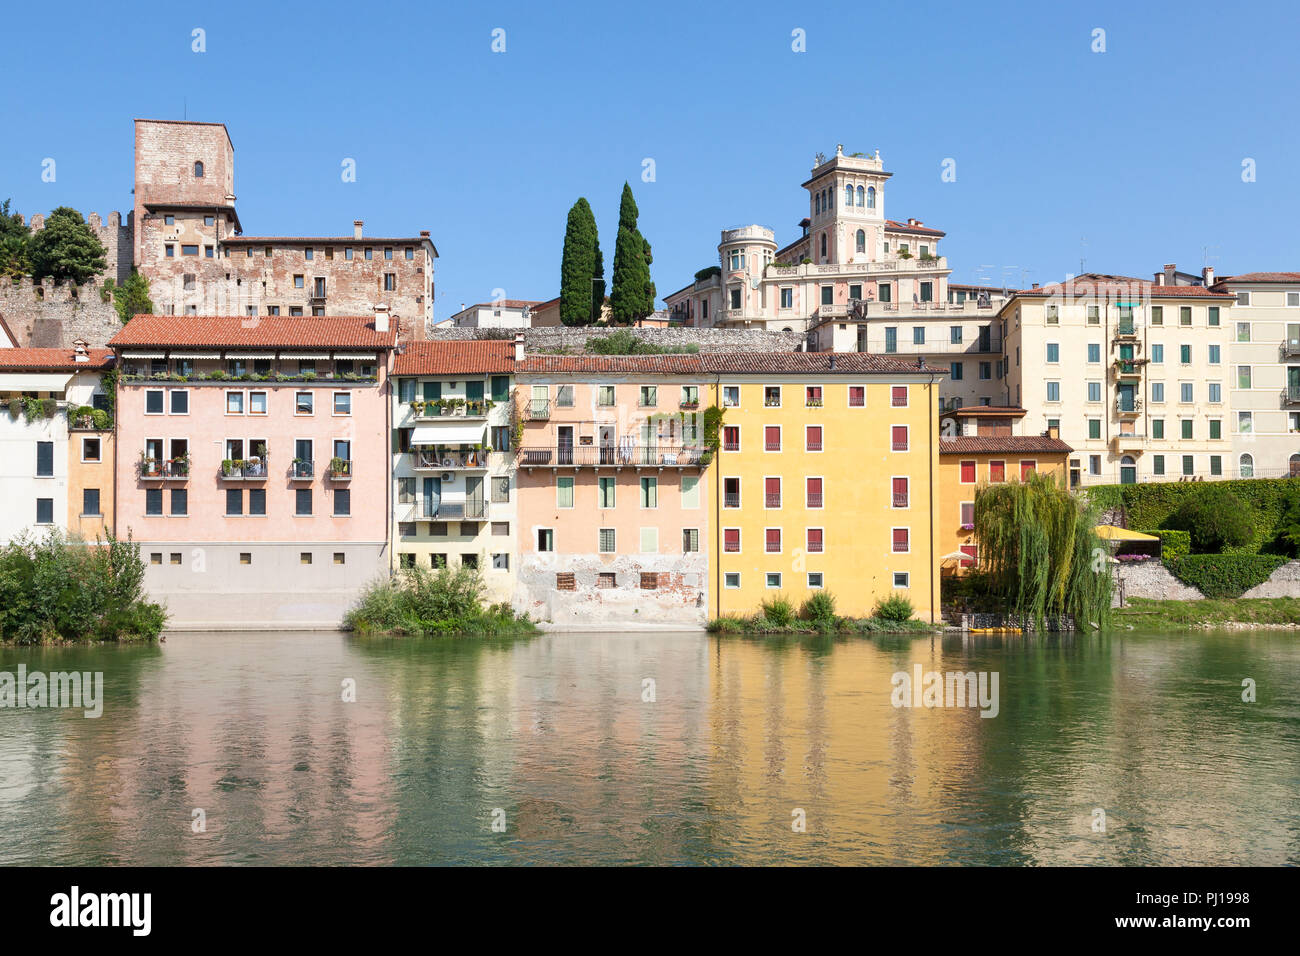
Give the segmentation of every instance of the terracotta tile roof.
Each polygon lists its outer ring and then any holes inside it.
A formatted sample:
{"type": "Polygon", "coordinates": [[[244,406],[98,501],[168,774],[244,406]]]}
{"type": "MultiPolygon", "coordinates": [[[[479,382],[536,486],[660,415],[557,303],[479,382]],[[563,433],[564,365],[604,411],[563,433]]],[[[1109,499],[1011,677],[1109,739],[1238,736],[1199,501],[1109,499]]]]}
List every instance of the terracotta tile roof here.
{"type": "Polygon", "coordinates": [[[706,372],[713,373],[766,374],[844,374],[867,373],[907,374],[949,374],[947,369],[917,365],[915,361],[891,358],[874,353],[842,352],[711,352],[700,355],[706,372]]]}
{"type": "Polygon", "coordinates": [[[224,244],[254,244],[319,245],[330,244],[371,246],[385,244],[398,244],[403,243],[418,244],[424,241],[431,241],[429,236],[400,237],[348,236],[255,236],[241,235],[224,237],[220,241],[224,244]]]}
{"type": "Polygon", "coordinates": [[[999,417],[1022,417],[1028,413],[1026,409],[1014,406],[972,405],[941,412],[941,416],[950,415],[964,417],[994,416],[999,417]]]}
{"type": "Polygon", "coordinates": [[[407,344],[395,360],[393,375],[398,376],[491,373],[511,373],[515,369],[513,340],[478,340],[474,341],[451,341],[447,342],[421,341],[407,344]]]}
{"type": "Polygon", "coordinates": [[[0,370],[94,370],[99,371],[112,365],[114,358],[112,350],[102,348],[88,348],[89,362],[76,362],[74,350],[61,348],[0,348],[0,370]]]}
{"type": "Polygon", "coordinates": [[[1300,283],[1300,272],[1254,272],[1222,277],[1216,280],[1213,287],[1217,289],[1221,285],[1240,282],[1253,283],[1300,283]]]}
{"type": "Polygon", "coordinates": [[[914,225],[903,222],[891,220],[885,220],[885,232],[901,232],[941,236],[947,235],[943,231],[919,225],[914,225]]]}
{"type": "Polygon", "coordinates": [[[1139,296],[1150,298],[1180,298],[1191,297],[1232,298],[1231,294],[1200,286],[1159,285],[1150,280],[1116,275],[1088,273],[1062,283],[1053,283],[1037,288],[1012,291],[1010,296],[1087,298],[1099,295],[1116,295],[1139,296]]]}
{"type": "Polygon", "coordinates": [[[520,300],[506,299],[499,302],[484,302],[467,305],[456,314],[472,309],[501,307],[518,309],[527,308],[543,304],[541,300],[520,300]]]}
{"type": "Polygon", "coordinates": [[[516,367],[519,374],[569,373],[590,374],[647,374],[701,376],[704,371],[700,356],[693,354],[639,355],[622,356],[580,355],[569,356],[563,355],[532,354],[525,357],[525,361],[516,367]]]}
{"type": "Polygon", "coordinates": [[[940,455],[994,453],[1030,453],[1067,454],[1073,451],[1072,447],[1060,440],[1044,436],[941,436],[939,449],[940,455]]]}
{"type": "Polygon", "coordinates": [[[257,316],[180,316],[142,314],[135,317],[107,343],[114,348],[145,346],[165,347],[176,346],[295,348],[385,349],[394,347],[397,333],[395,318],[390,320],[390,330],[384,334],[375,330],[373,316],[257,316]]]}

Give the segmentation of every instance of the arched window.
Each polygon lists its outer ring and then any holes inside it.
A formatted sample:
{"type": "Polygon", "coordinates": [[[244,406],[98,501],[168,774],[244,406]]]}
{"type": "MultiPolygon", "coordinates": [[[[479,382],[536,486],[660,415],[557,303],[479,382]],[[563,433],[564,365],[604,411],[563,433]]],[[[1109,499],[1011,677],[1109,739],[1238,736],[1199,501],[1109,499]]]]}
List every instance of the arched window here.
{"type": "Polygon", "coordinates": [[[860,184],[856,190],[856,204],[859,208],[864,206],[864,189],[860,184]]]}
{"type": "Polygon", "coordinates": [[[854,189],[852,185],[846,184],[845,189],[845,197],[844,204],[847,208],[853,206],[854,194],[854,189]]]}
{"type": "Polygon", "coordinates": [[[1120,476],[1121,484],[1136,484],[1137,471],[1135,459],[1131,456],[1125,456],[1121,459],[1120,476]]]}
{"type": "Polygon", "coordinates": [[[820,253],[823,260],[827,257],[827,235],[823,232],[820,238],[820,253]]]}
{"type": "Polygon", "coordinates": [[[193,169],[195,178],[204,178],[204,164],[200,161],[195,161],[193,169]]]}
{"type": "Polygon", "coordinates": [[[856,252],[861,253],[865,253],[866,240],[865,231],[860,229],[856,233],[856,252]]]}
{"type": "Polygon", "coordinates": [[[1253,457],[1249,454],[1242,454],[1239,460],[1239,476],[1242,478],[1250,478],[1254,477],[1253,464],[1253,457]]]}
{"type": "Polygon", "coordinates": [[[820,214],[821,210],[821,196],[820,192],[814,195],[814,214],[820,214]]]}
{"type": "Polygon", "coordinates": [[[874,186],[869,186],[866,191],[866,208],[874,209],[876,205],[876,190],[874,186]]]}
{"type": "Polygon", "coordinates": [[[1289,460],[1289,473],[1290,477],[1300,477],[1300,454],[1293,454],[1289,460]]]}

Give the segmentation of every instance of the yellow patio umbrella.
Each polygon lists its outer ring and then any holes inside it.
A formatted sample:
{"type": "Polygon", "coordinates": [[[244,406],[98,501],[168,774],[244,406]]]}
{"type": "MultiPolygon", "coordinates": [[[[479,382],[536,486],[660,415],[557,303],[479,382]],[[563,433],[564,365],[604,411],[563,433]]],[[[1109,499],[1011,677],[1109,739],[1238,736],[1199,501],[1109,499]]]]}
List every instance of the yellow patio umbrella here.
{"type": "Polygon", "coordinates": [[[1107,540],[1122,541],[1160,541],[1159,537],[1110,525],[1099,525],[1094,528],[1099,537],[1107,540]]]}

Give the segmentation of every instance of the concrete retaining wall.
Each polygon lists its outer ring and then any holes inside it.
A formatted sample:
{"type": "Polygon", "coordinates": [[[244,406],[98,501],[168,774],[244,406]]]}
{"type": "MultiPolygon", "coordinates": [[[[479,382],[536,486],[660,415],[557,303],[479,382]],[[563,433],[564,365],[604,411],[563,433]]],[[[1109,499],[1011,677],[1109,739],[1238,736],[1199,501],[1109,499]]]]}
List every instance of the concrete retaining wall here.
{"type": "MultiPolygon", "coordinates": [[[[1183,584],[1159,560],[1121,565],[1117,571],[1117,581],[1123,581],[1123,595],[1126,600],[1134,597],[1158,600],[1202,600],[1205,596],[1199,589],[1183,584]]],[[[1300,561],[1291,561],[1277,568],[1266,581],[1244,593],[1243,598],[1300,597],[1300,561]]],[[[1119,602],[1119,588],[1117,583],[1113,602],[1117,607],[1119,602]]]]}

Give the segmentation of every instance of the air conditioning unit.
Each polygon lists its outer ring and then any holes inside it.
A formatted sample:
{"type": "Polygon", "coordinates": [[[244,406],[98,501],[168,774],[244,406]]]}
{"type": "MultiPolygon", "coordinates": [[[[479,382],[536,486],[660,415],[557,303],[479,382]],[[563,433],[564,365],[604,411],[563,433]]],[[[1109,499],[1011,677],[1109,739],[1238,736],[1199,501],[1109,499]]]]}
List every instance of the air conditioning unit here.
{"type": "Polygon", "coordinates": [[[444,482],[449,482],[454,481],[454,473],[450,472],[443,472],[441,475],[440,480],[444,482]]]}

